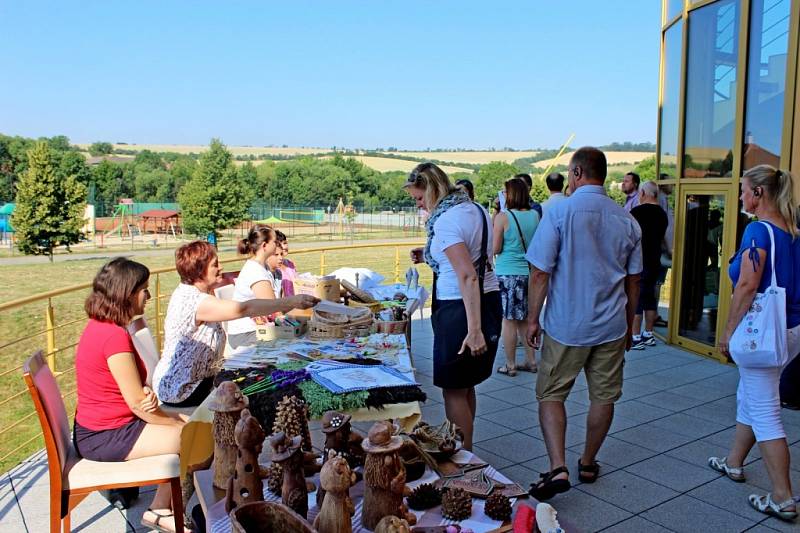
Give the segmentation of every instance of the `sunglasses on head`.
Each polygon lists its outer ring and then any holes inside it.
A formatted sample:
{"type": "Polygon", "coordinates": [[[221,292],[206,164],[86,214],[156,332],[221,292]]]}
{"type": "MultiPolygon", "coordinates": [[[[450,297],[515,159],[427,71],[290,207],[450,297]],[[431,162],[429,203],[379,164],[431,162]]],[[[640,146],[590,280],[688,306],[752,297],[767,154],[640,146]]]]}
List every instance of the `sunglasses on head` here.
{"type": "Polygon", "coordinates": [[[433,163],[422,163],[415,168],[409,175],[407,183],[414,183],[418,178],[420,173],[424,171],[428,170],[433,167],[433,163]]]}

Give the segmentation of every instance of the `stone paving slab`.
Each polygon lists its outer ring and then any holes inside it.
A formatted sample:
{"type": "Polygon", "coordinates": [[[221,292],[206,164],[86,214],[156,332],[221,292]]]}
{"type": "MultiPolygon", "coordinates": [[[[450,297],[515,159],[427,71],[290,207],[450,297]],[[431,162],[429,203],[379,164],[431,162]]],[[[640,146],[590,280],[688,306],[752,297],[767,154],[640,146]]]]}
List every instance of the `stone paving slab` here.
{"type": "MultiPolygon", "coordinates": [[[[800,524],[788,524],[752,511],[745,498],[752,492],[763,493],[770,485],[757,447],[746,459],[747,484],[736,484],[707,468],[707,457],[725,454],[732,441],[735,421],[735,394],[739,376],[736,369],[660,343],[656,346],[627,354],[623,391],[609,435],[599,454],[600,476],[593,485],[577,482],[577,461],[583,450],[587,412],[590,404],[585,375],[579,375],[565,406],[568,414],[566,462],[573,475],[573,488],[549,502],[579,531],[637,532],[800,531],[800,524]]],[[[521,372],[514,378],[495,373],[478,387],[474,451],[525,488],[550,466],[539,424],[535,390],[536,374],[521,372]]],[[[45,453],[41,451],[0,477],[0,531],[44,531],[48,529],[49,482],[45,453]]],[[[91,495],[73,513],[73,530],[91,532],[146,531],[139,522],[152,497],[153,487],[145,488],[132,508],[120,513],[98,494],[91,495]]],[[[432,385],[431,333],[428,319],[412,322],[412,346],[418,381],[430,398],[422,408],[424,419],[437,424],[445,417],[440,389],[432,385]]],[[[800,412],[783,411],[792,458],[792,480],[795,490],[800,491],[800,412]]],[[[505,362],[502,346],[495,361],[495,368],[505,362]]],[[[371,423],[358,423],[353,425],[365,433],[371,423]]],[[[519,348],[517,361],[521,363],[524,356],[519,348]]]]}

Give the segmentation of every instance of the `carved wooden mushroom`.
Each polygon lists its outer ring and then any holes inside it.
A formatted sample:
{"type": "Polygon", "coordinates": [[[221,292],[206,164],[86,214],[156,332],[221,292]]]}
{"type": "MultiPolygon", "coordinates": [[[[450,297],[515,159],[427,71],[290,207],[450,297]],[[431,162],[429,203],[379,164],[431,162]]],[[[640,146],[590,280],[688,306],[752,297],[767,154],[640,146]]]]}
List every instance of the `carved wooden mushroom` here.
{"type": "Polygon", "coordinates": [[[272,448],[272,462],[282,465],[283,473],[283,479],[281,491],[282,502],[302,517],[307,518],[308,506],[307,489],[303,471],[303,454],[301,448],[302,437],[300,435],[290,438],[282,432],[278,432],[270,437],[270,444],[272,448]]]}
{"type": "Polygon", "coordinates": [[[257,420],[250,413],[248,409],[242,409],[239,421],[236,425],[234,434],[238,449],[234,473],[229,480],[226,498],[226,511],[229,512],[234,508],[245,503],[263,501],[263,487],[262,478],[266,477],[266,471],[259,466],[258,458],[263,448],[263,443],[265,439],[265,434],[257,420]]]}
{"type": "Polygon", "coordinates": [[[321,533],[352,533],[352,528],[351,518],[355,511],[355,507],[349,495],[350,486],[355,483],[355,475],[351,470],[346,459],[331,449],[320,473],[320,490],[324,489],[327,494],[314,523],[314,528],[321,533]]]}
{"type": "Polygon", "coordinates": [[[234,472],[237,456],[237,447],[234,435],[237,422],[239,420],[241,411],[248,406],[249,402],[247,397],[243,395],[239,387],[231,381],[225,381],[219,384],[211,401],[208,406],[210,410],[214,412],[213,430],[214,442],[214,466],[213,485],[218,488],[223,489],[227,488],[228,481],[234,472]]]}
{"type": "Polygon", "coordinates": [[[368,436],[362,443],[362,447],[367,454],[364,471],[365,488],[362,512],[362,526],[373,531],[383,517],[390,515],[405,519],[409,524],[416,524],[416,518],[403,504],[406,473],[398,452],[402,444],[402,438],[392,435],[392,426],[387,422],[376,422],[369,431],[368,436]]]}

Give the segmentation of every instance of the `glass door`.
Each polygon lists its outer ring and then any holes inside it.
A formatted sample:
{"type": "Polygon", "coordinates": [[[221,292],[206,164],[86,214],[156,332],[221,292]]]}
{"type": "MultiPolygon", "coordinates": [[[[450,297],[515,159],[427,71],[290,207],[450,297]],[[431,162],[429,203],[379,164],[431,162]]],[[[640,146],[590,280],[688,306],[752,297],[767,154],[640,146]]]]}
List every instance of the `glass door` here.
{"type": "Polygon", "coordinates": [[[736,246],[735,231],[726,231],[737,226],[739,217],[738,194],[726,186],[696,185],[681,186],[677,209],[678,222],[675,237],[678,253],[673,262],[674,274],[671,278],[674,282],[673,298],[677,299],[677,307],[670,310],[671,333],[675,342],[699,353],[724,360],[716,348],[718,335],[726,320],[731,288],[727,272],[728,260],[736,246]]]}

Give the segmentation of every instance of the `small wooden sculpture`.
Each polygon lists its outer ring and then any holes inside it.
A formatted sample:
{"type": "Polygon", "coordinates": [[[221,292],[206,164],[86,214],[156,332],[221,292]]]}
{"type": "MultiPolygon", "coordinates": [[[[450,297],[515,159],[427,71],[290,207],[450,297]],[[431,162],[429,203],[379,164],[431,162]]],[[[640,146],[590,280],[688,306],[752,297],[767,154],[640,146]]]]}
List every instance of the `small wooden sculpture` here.
{"type": "MultiPolygon", "coordinates": [[[[303,463],[305,473],[308,477],[320,471],[320,467],[317,463],[318,455],[313,452],[308,421],[308,406],[302,399],[296,396],[287,395],[278,403],[275,420],[273,424],[272,433],[282,432],[290,438],[301,436],[301,448],[303,452],[303,463]]],[[[314,487],[310,486],[308,490],[312,491],[314,487]]]]}
{"type": "Polygon", "coordinates": [[[322,468],[320,475],[320,490],[325,489],[326,496],[314,523],[314,528],[321,533],[352,533],[351,518],[355,511],[355,507],[349,496],[350,486],[356,482],[355,475],[351,470],[347,461],[344,457],[337,455],[335,451],[331,450],[322,468]]]}
{"type": "Polygon", "coordinates": [[[262,480],[267,474],[265,470],[258,465],[258,458],[263,448],[265,435],[258,421],[250,413],[248,409],[242,409],[239,421],[236,425],[234,434],[238,449],[237,459],[233,476],[229,479],[226,498],[226,511],[229,512],[234,508],[245,503],[263,501],[263,485],[262,480]]]}
{"type": "Polygon", "coordinates": [[[410,533],[411,529],[408,522],[405,520],[392,515],[382,518],[375,528],[373,533],[410,533]]]}
{"type": "Polygon", "coordinates": [[[234,435],[236,425],[242,410],[248,406],[248,398],[244,396],[238,386],[230,381],[223,381],[217,388],[213,398],[209,404],[209,409],[214,412],[213,430],[214,442],[214,466],[213,485],[218,488],[225,489],[231,476],[233,475],[236,463],[237,447],[234,435]]]}
{"type": "Polygon", "coordinates": [[[399,456],[398,451],[402,444],[402,438],[392,435],[392,426],[387,422],[376,422],[369,431],[368,436],[362,443],[362,447],[367,454],[364,471],[365,488],[362,515],[362,524],[365,528],[373,530],[384,516],[391,515],[404,519],[410,524],[416,524],[416,518],[403,504],[403,500],[405,485],[405,469],[399,456]]]}
{"type": "Polygon", "coordinates": [[[307,497],[308,491],[303,471],[303,457],[301,447],[302,437],[298,435],[291,439],[281,431],[270,437],[270,444],[273,450],[272,457],[273,462],[281,465],[283,472],[283,479],[281,491],[282,502],[305,519],[308,511],[308,501],[307,497]]]}
{"type": "MultiPolygon", "coordinates": [[[[363,437],[351,429],[350,419],[352,415],[346,415],[336,411],[326,411],[322,419],[322,431],[325,435],[325,442],[323,450],[323,461],[328,461],[329,451],[333,450],[336,454],[346,458],[351,470],[363,464],[365,454],[361,445],[363,437]]],[[[317,506],[321,508],[324,500],[325,492],[324,487],[320,487],[317,491],[316,496],[317,506]]],[[[358,480],[361,474],[356,474],[358,480]]]]}

